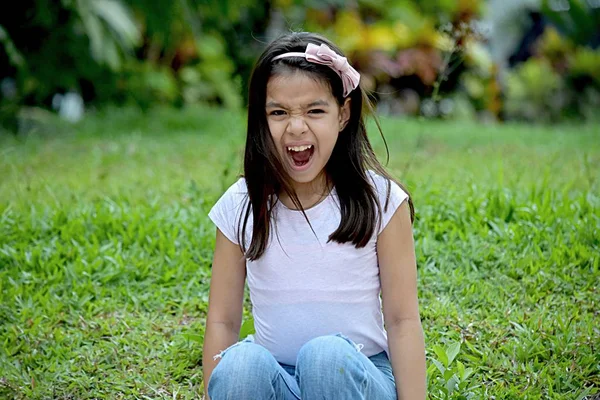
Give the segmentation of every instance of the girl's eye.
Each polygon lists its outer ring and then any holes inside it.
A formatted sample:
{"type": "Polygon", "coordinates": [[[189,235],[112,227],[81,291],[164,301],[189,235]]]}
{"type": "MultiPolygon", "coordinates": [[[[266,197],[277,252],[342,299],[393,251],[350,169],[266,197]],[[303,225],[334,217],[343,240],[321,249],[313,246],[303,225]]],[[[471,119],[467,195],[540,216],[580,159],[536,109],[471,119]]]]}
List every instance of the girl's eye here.
{"type": "Polygon", "coordinates": [[[324,110],[320,109],[313,109],[309,111],[309,114],[321,114],[325,112],[324,110]]]}
{"type": "Polygon", "coordinates": [[[274,110],[270,112],[269,115],[276,116],[281,116],[285,115],[285,111],[281,110],[274,110]]]}

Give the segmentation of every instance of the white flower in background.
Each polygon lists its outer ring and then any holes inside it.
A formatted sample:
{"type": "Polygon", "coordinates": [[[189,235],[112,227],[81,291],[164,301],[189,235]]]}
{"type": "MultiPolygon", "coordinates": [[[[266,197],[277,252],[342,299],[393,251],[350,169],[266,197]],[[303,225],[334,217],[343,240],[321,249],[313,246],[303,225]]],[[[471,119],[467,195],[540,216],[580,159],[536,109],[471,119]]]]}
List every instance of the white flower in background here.
{"type": "Polygon", "coordinates": [[[0,92],[4,98],[11,100],[15,98],[17,94],[17,88],[15,80],[9,77],[8,77],[0,81],[0,92]]]}
{"type": "Polygon", "coordinates": [[[69,92],[63,95],[61,94],[54,94],[52,101],[52,107],[56,110],[62,118],[72,123],[77,122],[82,119],[84,112],[84,102],[82,98],[78,93],[73,92],[69,92]]]}

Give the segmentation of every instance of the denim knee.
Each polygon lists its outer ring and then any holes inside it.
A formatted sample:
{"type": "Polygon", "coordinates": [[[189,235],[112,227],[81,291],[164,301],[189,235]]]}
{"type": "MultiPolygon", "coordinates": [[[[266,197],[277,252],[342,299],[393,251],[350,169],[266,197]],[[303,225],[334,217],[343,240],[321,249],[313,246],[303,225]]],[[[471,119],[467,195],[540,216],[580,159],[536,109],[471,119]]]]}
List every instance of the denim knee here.
{"type": "Polygon", "coordinates": [[[298,354],[298,364],[300,364],[307,359],[310,361],[322,361],[329,359],[335,358],[342,353],[346,353],[354,355],[363,348],[361,345],[354,344],[351,340],[341,335],[330,335],[314,338],[303,345],[298,354]]]}
{"type": "Polygon", "coordinates": [[[339,398],[339,393],[332,392],[328,395],[329,391],[335,391],[341,387],[348,389],[354,388],[355,392],[362,392],[366,381],[366,372],[364,366],[359,358],[360,347],[344,337],[336,335],[315,338],[305,344],[299,351],[296,368],[299,383],[303,396],[308,395],[307,391],[314,392],[321,398],[339,398]]]}
{"type": "Polygon", "coordinates": [[[274,370],[272,363],[277,363],[268,351],[263,347],[253,343],[241,342],[222,352],[220,356],[221,360],[212,372],[209,383],[208,390],[210,398],[214,400],[228,399],[261,398],[269,398],[272,387],[273,377],[264,372],[274,370]],[[262,389],[270,393],[256,393],[262,389]]]}

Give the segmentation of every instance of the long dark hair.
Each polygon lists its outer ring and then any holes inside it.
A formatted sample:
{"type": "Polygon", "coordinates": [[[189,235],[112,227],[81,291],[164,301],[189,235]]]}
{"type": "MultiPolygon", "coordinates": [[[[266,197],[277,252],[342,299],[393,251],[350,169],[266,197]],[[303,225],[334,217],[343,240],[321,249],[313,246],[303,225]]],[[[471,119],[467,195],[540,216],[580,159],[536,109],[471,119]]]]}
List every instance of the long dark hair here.
{"type": "MultiPolygon", "coordinates": [[[[272,42],[258,59],[250,79],[247,131],[244,162],[244,172],[249,200],[245,212],[240,219],[239,240],[247,258],[254,261],[264,254],[272,230],[271,217],[279,194],[286,193],[294,204],[304,215],[310,225],[307,217],[295,191],[291,179],[285,171],[270,133],[265,109],[267,83],[272,76],[291,71],[300,71],[328,85],[340,107],[344,104],[342,80],[330,67],[309,62],[300,57],[290,57],[272,61],[275,56],[289,52],[304,52],[308,43],[325,44],[343,57],[343,53],[339,48],[322,36],[312,33],[298,32],[284,35],[272,42]],[[246,246],[246,231],[251,213],[253,218],[252,239],[249,247],[246,246]]],[[[381,209],[387,207],[392,179],[379,162],[368,139],[362,112],[364,107],[372,111],[372,107],[360,85],[349,94],[351,101],[350,118],[344,129],[339,135],[330,158],[325,168],[328,182],[335,187],[340,204],[341,222],[337,229],[330,235],[329,240],[341,243],[351,242],[357,247],[364,247],[375,232],[377,217],[381,217],[381,209]],[[380,204],[372,181],[368,174],[369,169],[388,179],[387,196],[384,207],[380,204]]],[[[409,198],[411,220],[414,219],[414,206],[409,198]]],[[[375,119],[380,132],[380,125],[375,119]]]]}

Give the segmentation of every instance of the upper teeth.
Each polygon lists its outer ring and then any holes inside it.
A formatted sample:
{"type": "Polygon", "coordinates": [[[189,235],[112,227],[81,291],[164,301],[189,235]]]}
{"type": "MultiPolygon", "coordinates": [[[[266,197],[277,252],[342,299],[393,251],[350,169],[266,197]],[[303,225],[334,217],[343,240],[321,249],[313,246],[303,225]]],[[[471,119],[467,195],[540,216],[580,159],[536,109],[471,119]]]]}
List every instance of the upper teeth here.
{"type": "Polygon", "coordinates": [[[298,152],[307,150],[313,147],[312,145],[306,145],[302,146],[289,146],[286,148],[290,151],[298,152]]]}

